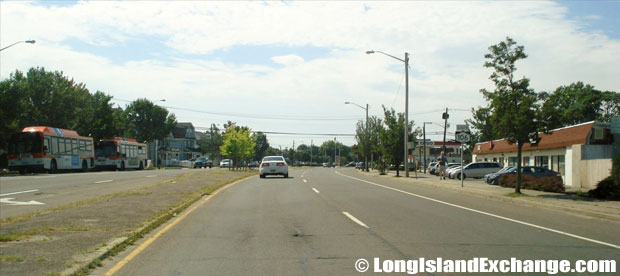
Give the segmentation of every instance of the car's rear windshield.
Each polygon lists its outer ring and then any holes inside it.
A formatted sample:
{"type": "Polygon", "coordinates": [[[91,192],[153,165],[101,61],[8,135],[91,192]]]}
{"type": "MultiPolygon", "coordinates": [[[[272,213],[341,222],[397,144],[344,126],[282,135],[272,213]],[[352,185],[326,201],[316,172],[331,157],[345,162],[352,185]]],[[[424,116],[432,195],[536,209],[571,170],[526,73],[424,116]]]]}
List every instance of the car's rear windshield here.
{"type": "Polygon", "coordinates": [[[265,161],[284,161],[282,157],[266,157],[262,160],[265,161]]]}

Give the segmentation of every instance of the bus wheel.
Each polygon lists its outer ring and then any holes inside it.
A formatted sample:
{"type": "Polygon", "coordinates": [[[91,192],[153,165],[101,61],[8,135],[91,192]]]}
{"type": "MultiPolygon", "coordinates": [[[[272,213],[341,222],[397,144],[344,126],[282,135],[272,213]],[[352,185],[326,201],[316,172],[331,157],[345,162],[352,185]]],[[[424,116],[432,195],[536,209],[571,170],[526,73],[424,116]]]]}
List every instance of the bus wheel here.
{"type": "Polygon", "coordinates": [[[121,163],[121,165],[120,170],[123,171],[125,170],[125,164],[123,160],[121,163]]]}
{"type": "Polygon", "coordinates": [[[55,174],[57,171],[57,167],[56,160],[52,160],[50,166],[49,173],[51,174],[55,174]]]}
{"type": "Polygon", "coordinates": [[[88,171],[88,167],[87,162],[85,159],[82,163],[82,172],[86,172],[88,171]]]}
{"type": "Polygon", "coordinates": [[[144,162],[140,161],[139,170],[143,170],[144,168],[143,163],[144,162]]]}

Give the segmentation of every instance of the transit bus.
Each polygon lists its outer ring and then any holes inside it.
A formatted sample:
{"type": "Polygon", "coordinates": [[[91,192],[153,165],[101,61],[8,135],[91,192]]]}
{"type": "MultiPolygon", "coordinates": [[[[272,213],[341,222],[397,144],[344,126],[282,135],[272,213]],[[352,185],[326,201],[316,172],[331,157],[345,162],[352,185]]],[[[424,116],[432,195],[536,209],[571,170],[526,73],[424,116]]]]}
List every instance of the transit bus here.
{"type": "Polygon", "coordinates": [[[24,128],[21,132],[12,134],[9,140],[9,146],[8,157],[9,169],[18,171],[22,174],[27,172],[46,171],[50,173],[55,173],[59,170],[81,170],[85,172],[95,167],[95,158],[92,138],[80,136],[76,131],[45,126],[33,126],[24,128]]]}
{"type": "Polygon", "coordinates": [[[143,143],[138,143],[134,138],[114,137],[101,139],[95,146],[95,165],[97,169],[125,170],[129,168],[143,170],[147,163],[147,145],[143,143]]]}

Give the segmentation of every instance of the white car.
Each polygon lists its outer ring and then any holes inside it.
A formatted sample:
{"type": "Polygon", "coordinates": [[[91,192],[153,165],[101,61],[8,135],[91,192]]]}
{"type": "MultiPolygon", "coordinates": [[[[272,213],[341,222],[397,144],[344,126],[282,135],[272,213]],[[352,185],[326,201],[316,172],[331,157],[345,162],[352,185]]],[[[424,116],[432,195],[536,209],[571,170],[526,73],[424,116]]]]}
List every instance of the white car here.
{"type": "MultiPolygon", "coordinates": [[[[500,164],[493,162],[473,162],[463,167],[463,179],[468,177],[473,178],[483,178],[486,174],[498,172],[501,168],[500,164]]],[[[450,178],[461,179],[461,170],[460,165],[456,170],[452,170],[448,177],[450,178]]]]}
{"type": "Polygon", "coordinates": [[[262,159],[259,170],[260,178],[264,178],[268,175],[282,175],[286,178],[288,178],[288,165],[285,160],[282,156],[267,156],[262,159]]]}
{"type": "Polygon", "coordinates": [[[223,168],[228,168],[232,167],[233,162],[231,161],[233,160],[227,159],[223,159],[220,163],[220,167],[223,168]]]}

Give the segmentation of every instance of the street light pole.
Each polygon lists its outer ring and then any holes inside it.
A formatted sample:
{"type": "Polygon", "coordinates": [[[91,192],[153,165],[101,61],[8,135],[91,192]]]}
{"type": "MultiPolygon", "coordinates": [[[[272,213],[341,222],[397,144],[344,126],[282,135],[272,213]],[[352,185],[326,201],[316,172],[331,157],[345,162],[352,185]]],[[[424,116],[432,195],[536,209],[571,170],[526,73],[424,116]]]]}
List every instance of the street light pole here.
{"type": "Polygon", "coordinates": [[[370,139],[369,135],[370,135],[369,129],[369,125],[368,116],[369,105],[367,103],[365,108],[355,103],[351,102],[345,102],[345,104],[352,104],[361,108],[365,110],[366,112],[366,119],[365,134],[367,140],[367,144],[364,149],[365,149],[365,169],[368,173],[369,170],[368,165],[368,154],[369,154],[368,150],[370,143],[369,139],[370,139]]]}
{"type": "MultiPolygon", "coordinates": [[[[158,139],[156,139],[155,144],[155,162],[154,167],[157,167],[158,165],[159,154],[158,139]]],[[[155,102],[161,102],[159,101],[165,102],[166,100],[164,99],[162,99],[155,102]]]]}
{"type": "MultiPolygon", "coordinates": [[[[366,52],[367,54],[380,53],[398,60],[405,63],[405,68],[406,81],[405,104],[405,116],[404,139],[404,165],[405,173],[406,177],[409,177],[408,162],[408,97],[408,71],[409,55],[406,51],[404,60],[381,51],[370,50],[366,52]]],[[[398,166],[398,164],[395,165],[398,166]]]]}
{"type": "Polygon", "coordinates": [[[12,44],[2,48],[0,50],[1,51],[13,46],[20,43],[25,43],[34,44],[35,42],[35,40],[27,40],[23,41],[18,41],[12,44]]]}
{"type": "Polygon", "coordinates": [[[406,86],[405,107],[405,120],[404,135],[405,151],[404,155],[405,155],[404,163],[405,175],[408,179],[409,175],[408,164],[408,145],[409,147],[408,140],[408,97],[408,65],[409,57],[407,52],[405,52],[405,64],[406,86]]]}

